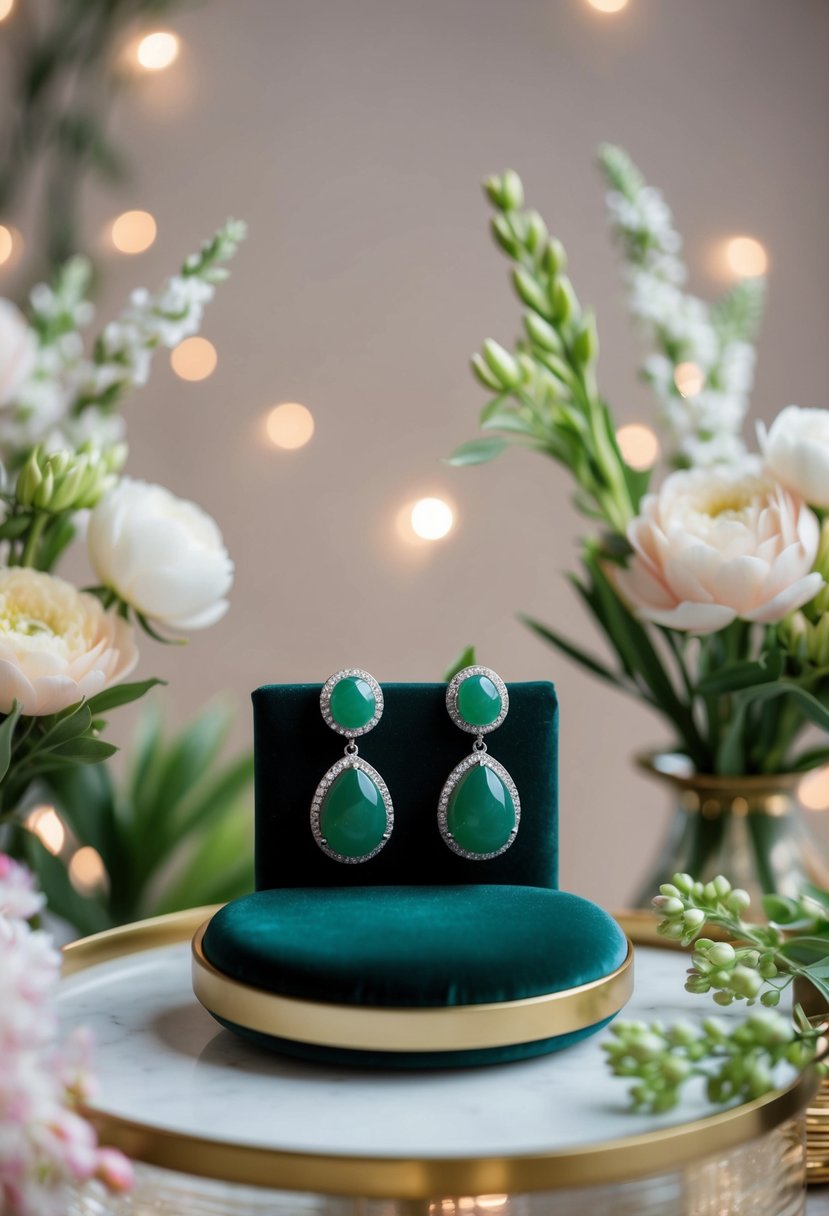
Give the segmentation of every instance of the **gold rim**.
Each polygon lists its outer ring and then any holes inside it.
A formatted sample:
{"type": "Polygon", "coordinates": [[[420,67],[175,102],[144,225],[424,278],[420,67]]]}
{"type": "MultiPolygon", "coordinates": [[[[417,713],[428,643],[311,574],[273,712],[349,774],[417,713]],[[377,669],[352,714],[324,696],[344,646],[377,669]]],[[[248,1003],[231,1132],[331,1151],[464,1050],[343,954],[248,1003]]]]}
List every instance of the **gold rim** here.
{"type": "MultiPolygon", "coordinates": [[[[429,1199],[436,1196],[534,1192],[619,1182],[669,1171],[756,1139],[802,1111],[817,1089],[817,1079],[810,1069],[787,1087],[746,1104],[691,1123],[566,1151],[501,1158],[418,1159],[401,1157],[350,1157],[275,1151],[262,1147],[229,1144],[203,1137],[182,1134],[115,1116],[92,1106],[85,1112],[95,1125],[101,1140],[148,1164],[206,1178],[284,1190],[369,1198],[429,1199]]],[[[72,974],[115,958],[163,945],[187,941],[214,909],[200,908],[108,931],[72,944],[64,949],[64,975],[72,974]]],[[[618,921],[635,943],[641,919],[622,916],[618,921]]]]}
{"type": "Polygon", "coordinates": [[[204,954],[203,939],[209,920],[198,928],[192,942],[192,971],[195,996],[210,1013],[249,1030],[289,1040],[347,1050],[402,1052],[447,1052],[493,1048],[541,1040],[582,1030],[617,1014],[630,997],[633,987],[633,950],[629,941],[625,961],[610,975],[572,989],[531,998],[487,1004],[432,1008],[385,1008],[361,1007],[289,998],[233,980],[213,966],[204,954]]]}

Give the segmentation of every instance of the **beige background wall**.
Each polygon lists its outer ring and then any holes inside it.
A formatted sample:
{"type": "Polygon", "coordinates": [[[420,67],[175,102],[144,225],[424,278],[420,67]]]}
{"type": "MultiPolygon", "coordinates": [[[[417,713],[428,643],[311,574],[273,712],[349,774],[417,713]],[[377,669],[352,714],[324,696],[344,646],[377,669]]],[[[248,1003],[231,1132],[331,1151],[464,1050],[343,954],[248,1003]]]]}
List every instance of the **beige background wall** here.
{"type": "Polygon", "coordinates": [[[90,199],[91,232],[127,206],[147,208],[159,219],[159,240],[140,258],[108,257],[104,312],[110,313],[133,283],[155,283],[228,213],[248,219],[251,235],[209,314],[204,332],[219,349],[218,370],[202,385],[183,384],[160,359],[150,386],[129,407],[132,471],[198,500],[219,519],[238,568],[232,610],[225,622],[180,650],[145,649],[143,671],[170,675],[166,699],[180,717],[223,688],[240,703],[239,741],[248,739],[248,690],[264,680],[321,680],[342,664],[365,665],[381,679],[435,679],[467,642],[507,679],[552,677],[561,698],[563,882],[619,905],[667,819],[662,795],[631,772],[632,749],[665,738],[658,721],[563,663],[515,622],[516,609],[528,610],[588,642],[591,633],[561,575],[571,566],[579,521],[570,508],[567,476],[539,458],[514,454],[485,469],[453,471],[438,460],[473,432],[482,395],[467,372],[467,356],[487,334],[509,340],[518,326],[503,261],[490,245],[478,179],[510,164],[522,173],[530,197],[568,247],[576,288],[599,312],[602,385],[621,421],[650,420],[653,403],[634,375],[639,349],[625,313],[592,156],[603,138],[623,143],[673,203],[698,291],[718,291],[717,243],[736,231],[759,236],[772,257],[771,294],[762,342],[754,408],[767,418],[788,402],[825,405],[829,374],[829,153],[829,7],[824,0],[636,0],[619,17],[600,16],[580,0],[217,0],[174,15],[183,55],[171,71],[146,79],[117,112],[114,126],[135,161],[135,180],[117,197],[90,199]],[[396,535],[395,514],[410,499],[434,491],[454,501],[457,531],[442,544],[412,549],[396,535]],[[297,453],[277,452],[263,439],[262,414],[283,399],[305,402],[317,420],[315,440],[297,453]]]}

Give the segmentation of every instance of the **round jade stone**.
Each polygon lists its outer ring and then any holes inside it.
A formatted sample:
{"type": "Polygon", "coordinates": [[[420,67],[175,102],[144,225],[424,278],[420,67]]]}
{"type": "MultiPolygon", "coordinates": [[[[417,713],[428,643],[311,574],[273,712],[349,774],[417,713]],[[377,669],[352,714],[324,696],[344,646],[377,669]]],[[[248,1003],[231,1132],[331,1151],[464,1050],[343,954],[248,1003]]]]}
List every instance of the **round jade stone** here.
{"type": "Polygon", "coordinates": [[[513,800],[505,784],[495,771],[483,765],[475,765],[466,772],[450,796],[447,811],[447,829],[458,846],[467,852],[478,854],[494,853],[503,848],[515,828],[516,817],[513,800]]]}
{"type": "Polygon", "coordinates": [[[468,677],[461,682],[457,694],[457,707],[462,718],[471,726],[489,726],[498,718],[502,707],[501,696],[496,685],[487,675],[475,675],[468,677]]]}
{"type": "Polygon", "coordinates": [[[376,700],[368,681],[360,677],[350,676],[345,677],[336,684],[330,695],[329,709],[332,717],[339,726],[347,730],[355,730],[366,726],[375,714],[376,700]]]}
{"type": "Polygon", "coordinates": [[[387,826],[386,808],[377,785],[364,771],[349,767],[339,774],[324,797],[320,813],[320,829],[329,849],[341,856],[355,858],[370,854],[380,845],[387,826]]]}

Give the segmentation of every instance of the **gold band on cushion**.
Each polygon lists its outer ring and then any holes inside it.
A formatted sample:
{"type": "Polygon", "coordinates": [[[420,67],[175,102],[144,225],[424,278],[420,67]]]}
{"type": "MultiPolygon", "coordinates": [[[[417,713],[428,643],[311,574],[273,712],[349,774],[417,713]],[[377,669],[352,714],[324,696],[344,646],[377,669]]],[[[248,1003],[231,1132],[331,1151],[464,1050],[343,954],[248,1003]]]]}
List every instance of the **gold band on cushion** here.
{"type": "Polygon", "coordinates": [[[458,1051],[493,1048],[537,1041],[582,1030],[615,1015],[629,999],[633,988],[633,951],[630,942],[624,963],[608,976],[574,988],[530,998],[493,1003],[447,1007],[404,1008],[344,1005],[286,997],[238,982],[216,969],[202,951],[206,921],[196,932],[192,945],[193,992],[211,1014],[246,1029],[293,1041],[336,1048],[369,1051],[412,1052],[458,1051]]]}

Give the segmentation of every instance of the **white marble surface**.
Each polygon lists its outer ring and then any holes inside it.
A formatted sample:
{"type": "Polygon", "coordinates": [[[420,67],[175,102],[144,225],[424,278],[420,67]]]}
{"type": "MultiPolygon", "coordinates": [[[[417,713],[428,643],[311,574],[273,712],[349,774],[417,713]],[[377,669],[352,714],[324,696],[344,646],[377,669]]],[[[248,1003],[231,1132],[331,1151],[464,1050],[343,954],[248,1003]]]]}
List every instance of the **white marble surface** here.
{"type": "MultiPolygon", "coordinates": [[[[565,1052],[532,1061],[486,1068],[406,1073],[365,1071],[310,1065],[260,1051],[220,1028],[196,1001],[191,992],[189,944],[179,944],[130,956],[69,977],[61,984],[60,1009],[66,1027],[84,1023],[93,1029],[97,1043],[97,1068],[102,1084],[95,1105],[115,1115],[190,1134],[287,1150],[351,1155],[494,1156],[546,1151],[626,1136],[699,1117],[712,1111],[697,1090],[679,1110],[658,1120],[626,1110],[626,1083],[609,1077],[599,1045],[606,1031],[565,1052]]],[[[637,950],[635,995],[622,1016],[648,1019],[709,1014],[709,1003],[683,993],[682,982],[686,959],[678,953],[642,948],[637,950]]]]}

